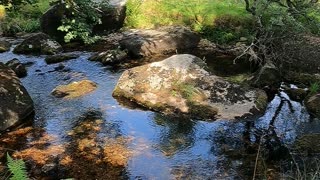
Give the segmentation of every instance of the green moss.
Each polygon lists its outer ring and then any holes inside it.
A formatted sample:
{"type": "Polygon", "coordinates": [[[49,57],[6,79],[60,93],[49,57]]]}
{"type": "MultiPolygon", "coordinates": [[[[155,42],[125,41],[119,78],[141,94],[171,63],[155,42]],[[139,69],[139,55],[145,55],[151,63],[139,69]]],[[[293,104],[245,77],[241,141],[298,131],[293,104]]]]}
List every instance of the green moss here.
{"type": "Polygon", "coordinates": [[[268,101],[268,98],[265,92],[261,90],[260,89],[257,93],[256,91],[256,98],[255,102],[256,108],[260,111],[262,111],[266,109],[268,101]]]}
{"type": "Polygon", "coordinates": [[[199,92],[193,83],[186,83],[178,82],[174,82],[172,87],[172,91],[171,91],[173,95],[177,96],[179,94],[185,99],[191,101],[195,95],[199,93],[199,92]]]}
{"type": "Polygon", "coordinates": [[[232,76],[227,77],[225,78],[226,80],[234,83],[246,85],[247,84],[247,80],[250,78],[250,74],[244,73],[246,74],[240,74],[232,76]]]}
{"type": "Polygon", "coordinates": [[[189,108],[189,114],[193,117],[201,119],[214,119],[216,114],[218,113],[218,109],[216,109],[208,105],[202,104],[198,104],[200,103],[188,101],[187,104],[189,108]]]}

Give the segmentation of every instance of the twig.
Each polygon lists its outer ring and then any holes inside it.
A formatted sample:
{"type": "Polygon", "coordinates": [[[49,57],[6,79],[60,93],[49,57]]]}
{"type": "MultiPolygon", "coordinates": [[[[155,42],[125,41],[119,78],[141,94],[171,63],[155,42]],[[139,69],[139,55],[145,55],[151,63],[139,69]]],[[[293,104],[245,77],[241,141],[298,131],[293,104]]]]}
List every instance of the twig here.
{"type": "Polygon", "coordinates": [[[265,135],[262,135],[260,138],[260,140],[258,150],[255,161],[255,164],[253,176],[253,180],[255,180],[256,173],[258,164],[259,154],[260,156],[260,151],[262,143],[262,139],[263,139],[265,135]]]}

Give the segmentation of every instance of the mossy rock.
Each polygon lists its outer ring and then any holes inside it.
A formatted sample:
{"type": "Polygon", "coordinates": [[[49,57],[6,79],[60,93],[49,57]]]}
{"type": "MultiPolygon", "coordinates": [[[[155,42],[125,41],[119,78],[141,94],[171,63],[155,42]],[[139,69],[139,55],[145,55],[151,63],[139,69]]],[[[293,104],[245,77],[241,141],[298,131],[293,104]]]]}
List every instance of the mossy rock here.
{"type": "Polygon", "coordinates": [[[303,73],[291,71],[284,73],[284,79],[288,82],[290,82],[298,84],[304,84],[304,85],[308,86],[314,83],[320,82],[320,74],[315,74],[303,73]]]}
{"type": "Polygon", "coordinates": [[[305,105],[309,113],[319,118],[320,118],[320,93],[313,95],[309,97],[305,100],[305,105]]]}
{"type": "Polygon", "coordinates": [[[97,88],[97,84],[91,81],[87,80],[83,80],[81,81],[73,82],[67,85],[61,85],[57,87],[53,90],[51,94],[56,97],[59,98],[65,98],[70,99],[80,97],[85,95],[93,91],[97,88]]]}
{"type": "Polygon", "coordinates": [[[57,42],[51,39],[47,34],[41,33],[36,33],[30,37],[24,40],[24,41],[14,48],[13,52],[17,54],[24,54],[51,55],[56,54],[62,51],[62,46],[57,42]]]}
{"type": "Polygon", "coordinates": [[[0,40],[0,53],[2,53],[10,50],[11,45],[8,41],[2,40],[0,40]]]}
{"type": "Polygon", "coordinates": [[[234,119],[240,117],[248,116],[248,114],[254,114],[258,111],[263,112],[267,103],[267,97],[264,91],[242,86],[226,81],[222,78],[211,74],[205,70],[205,64],[203,60],[192,55],[186,54],[181,54],[172,56],[162,61],[152,63],[126,70],[120,78],[113,92],[113,96],[117,98],[123,98],[127,99],[152,110],[161,112],[167,114],[206,120],[225,119],[234,119]]]}

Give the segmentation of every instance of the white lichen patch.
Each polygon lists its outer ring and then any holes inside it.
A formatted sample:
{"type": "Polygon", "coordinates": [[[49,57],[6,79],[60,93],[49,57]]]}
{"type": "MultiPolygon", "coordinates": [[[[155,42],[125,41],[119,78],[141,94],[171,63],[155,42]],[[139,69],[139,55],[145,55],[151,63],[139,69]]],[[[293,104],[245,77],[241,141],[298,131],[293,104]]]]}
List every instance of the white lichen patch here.
{"type": "Polygon", "coordinates": [[[150,64],[150,66],[148,70],[151,68],[160,68],[160,72],[163,71],[175,70],[177,73],[181,73],[186,74],[190,68],[190,67],[194,60],[195,56],[190,55],[186,54],[181,54],[183,55],[176,55],[172,56],[169,58],[159,62],[157,62],[150,64]]]}
{"type": "Polygon", "coordinates": [[[56,42],[49,39],[46,41],[46,44],[50,47],[54,49],[59,49],[61,46],[57,43],[56,42]]]}
{"type": "Polygon", "coordinates": [[[162,83],[161,83],[163,80],[161,77],[156,74],[149,76],[148,79],[149,84],[151,88],[157,90],[161,89],[162,85],[162,83]]]}

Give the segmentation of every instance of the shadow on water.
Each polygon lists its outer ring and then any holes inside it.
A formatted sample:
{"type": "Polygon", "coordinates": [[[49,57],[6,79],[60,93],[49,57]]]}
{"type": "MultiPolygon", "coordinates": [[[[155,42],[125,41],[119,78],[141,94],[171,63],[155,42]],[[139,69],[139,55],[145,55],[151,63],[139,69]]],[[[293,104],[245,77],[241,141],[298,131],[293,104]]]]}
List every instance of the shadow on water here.
{"type": "Polygon", "coordinates": [[[295,140],[307,132],[320,133],[320,125],[311,120],[301,103],[293,101],[284,93],[277,94],[270,103],[264,116],[253,120],[222,120],[211,122],[197,121],[190,119],[179,119],[159,114],[134,106],[129,108],[116,101],[112,96],[113,89],[122,72],[102,65],[98,63],[88,61],[89,53],[79,52],[81,56],[77,59],[67,61],[60,64],[47,65],[44,61],[44,57],[24,56],[16,55],[8,52],[0,54],[0,61],[5,62],[13,58],[18,58],[24,63],[28,63],[28,76],[21,80],[35,102],[35,118],[32,125],[4,134],[0,136],[0,156],[3,168],[5,161],[5,153],[8,152],[15,157],[25,159],[30,177],[38,179],[56,179],[72,177],[78,179],[245,179],[252,178],[256,164],[257,153],[260,146],[268,151],[261,151],[259,156],[257,177],[264,177],[265,169],[275,169],[278,173],[280,169],[274,165],[283,160],[278,157],[280,151],[275,149],[290,149],[295,144],[295,140]],[[85,79],[95,82],[98,86],[96,90],[82,97],[71,99],[57,98],[51,95],[51,91],[58,85],[65,84],[85,79]]]}

